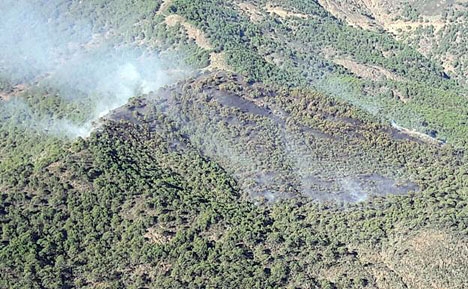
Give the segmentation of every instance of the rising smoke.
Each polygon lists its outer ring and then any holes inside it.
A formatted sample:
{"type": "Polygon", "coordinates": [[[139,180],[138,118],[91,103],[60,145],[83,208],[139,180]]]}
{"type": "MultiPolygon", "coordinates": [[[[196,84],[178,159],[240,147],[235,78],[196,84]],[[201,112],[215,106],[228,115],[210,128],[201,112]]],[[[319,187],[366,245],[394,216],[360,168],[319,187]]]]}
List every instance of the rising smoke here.
{"type": "MultiPolygon", "coordinates": [[[[183,62],[180,55],[175,54],[162,56],[144,47],[121,47],[111,43],[111,39],[105,39],[108,33],[94,34],[88,22],[64,17],[57,21],[53,10],[48,9],[46,5],[53,5],[52,1],[17,1],[3,0],[0,4],[1,17],[0,24],[0,76],[14,84],[47,86],[54,89],[65,102],[87,104],[82,107],[92,107],[82,112],[86,119],[78,124],[68,119],[58,118],[53,115],[37,116],[32,107],[23,111],[30,111],[34,117],[29,118],[36,128],[43,128],[45,132],[63,133],[71,137],[86,136],[90,133],[93,121],[127,102],[129,98],[149,92],[188,75],[190,70],[183,62]]],[[[18,100],[14,103],[18,105],[22,101],[18,100]]],[[[27,122],[22,123],[27,126],[27,122]]]]}
{"type": "MultiPolygon", "coordinates": [[[[0,24],[0,76],[5,76],[13,83],[31,84],[52,87],[59,92],[61,99],[68,102],[86,104],[86,119],[78,123],[68,119],[50,115],[45,116],[38,113],[19,98],[0,103],[4,119],[19,125],[56,135],[65,135],[69,137],[88,136],[93,127],[93,121],[112,110],[125,104],[131,97],[147,93],[190,74],[190,70],[181,60],[180,55],[160,56],[144,47],[134,48],[113,45],[111,39],[106,38],[107,32],[96,35],[84,20],[76,24],[73,19],[60,20],[61,26],[71,29],[59,29],[51,15],[40,13],[43,9],[39,1],[15,1],[3,0],[0,4],[1,17],[0,24]]],[[[304,134],[287,130],[286,120],[266,109],[239,97],[226,96],[217,98],[219,103],[227,107],[234,107],[246,113],[269,119],[271,126],[252,128],[252,134],[241,136],[241,132],[252,124],[236,121],[228,125],[240,127],[236,136],[225,134],[213,126],[224,122],[221,111],[214,114],[213,106],[206,106],[200,113],[211,117],[205,118],[208,123],[201,123],[199,116],[181,112],[181,108],[171,104],[169,110],[163,112],[170,118],[179,123],[192,142],[206,155],[215,159],[224,166],[232,169],[233,175],[241,180],[241,187],[254,198],[262,197],[271,202],[279,199],[292,197],[295,189],[300,190],[302,194],[320,201],[338,200],[348,202],[359,202],[368,198],[368,193],[384,195],[388,189],[400,194],[414,187],[400,187],[389,178],[377,175],[366,175],[347,168],[356,167],[362,162],[355,160],[337,165],[338,161],[307,145],[304,134]],[[258,144],[258,152],[251,154],[242,148],[258,144]],[[275,151],[275,156],[269,155],[269,151],[275,151]],[[339,165],[343,167],[344,172],[338,170],[339,165]]],[[[365,99],[349,85],[337,78],[329,77],[316,86],[323,91],[342,98],[374,115],[380,115],[382,109],[375,100],[365,99]]],[[[333,139],[309,129],[305,134],[314,137],[314,142],[323,141],[334,147],[333,139]]]]}

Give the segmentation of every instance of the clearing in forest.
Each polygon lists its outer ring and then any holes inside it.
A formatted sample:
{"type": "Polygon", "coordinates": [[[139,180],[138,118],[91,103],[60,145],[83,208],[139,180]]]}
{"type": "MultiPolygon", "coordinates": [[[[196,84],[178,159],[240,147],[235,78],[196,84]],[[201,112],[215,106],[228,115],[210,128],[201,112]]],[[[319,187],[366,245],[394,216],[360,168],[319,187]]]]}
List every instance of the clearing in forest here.
{"type": "Polygon", "coordinates": [[[165,24],[172,27],[180,23],[185,29],[187,34],[189,38],[194,40],[197,45],[202,48],[207,50],[211,50],[212,46],[202,31],[186,21],[184,17],[174,14],[167,16],[165,20],[165,24]]]}

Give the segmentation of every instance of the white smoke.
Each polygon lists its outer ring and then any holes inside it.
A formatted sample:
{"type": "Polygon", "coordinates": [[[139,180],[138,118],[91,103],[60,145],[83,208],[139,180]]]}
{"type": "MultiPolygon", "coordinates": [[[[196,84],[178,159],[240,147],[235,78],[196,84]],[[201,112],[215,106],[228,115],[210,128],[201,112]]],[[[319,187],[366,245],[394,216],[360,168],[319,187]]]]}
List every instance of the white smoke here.
{"type": "Polygon", "coordinates": [[[83,104],[81,113],[86,116],[86,120],[76,123],[72,120],[47,116],[34,119],[34,123],[45,123],[46,132],[63,133],[71,137],[88,135],[92,128],[92,122],[110,111],[124,104],[132,97],[152,91],[187,76],[191,70],[184,64],[181,56],[175,54],[163,57],[159,54],[144,47],[118,47],[105,37],[105,31],[101,36],[92,33],[89,26],[83,24],[87,21],[78,21],[67,15],[56,15],[47,5],[55,5],[54,0],[44,4],[43,1],[3,0],[0,4],[1,17],[0,24],[0,76],[15,84],[35,85],[51,87],[68,103],[83,104]],[[177,73],[168,73],[168,71],[177,71],[177,73]]]}

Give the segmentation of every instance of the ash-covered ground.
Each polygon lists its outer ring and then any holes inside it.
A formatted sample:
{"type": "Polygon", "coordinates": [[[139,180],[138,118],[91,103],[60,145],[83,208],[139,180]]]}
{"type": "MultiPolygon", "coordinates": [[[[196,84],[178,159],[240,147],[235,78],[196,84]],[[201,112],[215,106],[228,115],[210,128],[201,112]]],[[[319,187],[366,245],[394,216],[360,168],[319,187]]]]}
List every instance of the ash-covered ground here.
{"type": "Polygon", "coordinates": [[[259,203],[267,203],[289,198],[302,196],[325,202],[363,202],[373,196],[400,195],[418,191],[419,187],[406,170],[404,160],[391,150],[401,144],[412,145],[425,145],[422,141],[379,123],[371,117],[317,93],[306,91],[275,90],[258,83],[253,84],[245,82],[242,77],[223,73],[209,73],[133,100],[128,104],[116,110],[104,118],[110,121],[128,121],[148,128],[150,133],[155,133],[166,137],[168,152],[182,154],[192,150],[217,163],[234,176],[245,196],[259,203]]]}

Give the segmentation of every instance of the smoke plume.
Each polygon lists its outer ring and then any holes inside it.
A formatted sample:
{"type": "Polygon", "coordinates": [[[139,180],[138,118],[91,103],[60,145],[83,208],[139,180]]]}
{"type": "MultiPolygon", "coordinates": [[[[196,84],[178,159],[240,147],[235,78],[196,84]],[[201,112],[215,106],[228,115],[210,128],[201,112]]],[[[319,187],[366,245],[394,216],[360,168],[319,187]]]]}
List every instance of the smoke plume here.
{"type": "MultiPolygon", "coordinates": [[[[67,103],[82,104],[84,120],[77,123],[73,120],[55,117],[53,111],[48,115],[35,116],[31,121],[35,123],[44,123],[45,128],[58,127],[57,132],[63,133],[71,137],[88,135],[92,127],[93,120],[126,103],[131,97],[150,92],[190,74],[190,69],[184,64],[180,54],[162,55],[145,47],[123,47],[112,43],[112,39],[108,39],[109,33],[93,34],[88,21],[77,20],[68,15],[60,15],[48,7],[54,4],[41,1],[17,1],[5,0],[0,3],[2,14],[0,25],[0,78],[5,79],[14,85],[51,87],[67,103]]],[[[34,112],[34,107],[28,108],[34,112]]],[[[50,128],[44,131],[51,132],[50,128]]]]}

